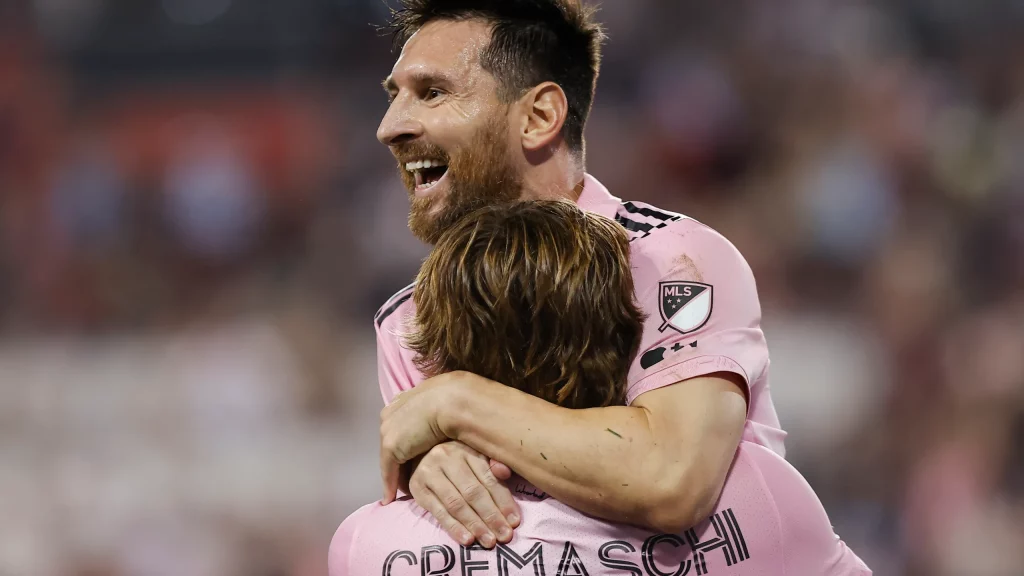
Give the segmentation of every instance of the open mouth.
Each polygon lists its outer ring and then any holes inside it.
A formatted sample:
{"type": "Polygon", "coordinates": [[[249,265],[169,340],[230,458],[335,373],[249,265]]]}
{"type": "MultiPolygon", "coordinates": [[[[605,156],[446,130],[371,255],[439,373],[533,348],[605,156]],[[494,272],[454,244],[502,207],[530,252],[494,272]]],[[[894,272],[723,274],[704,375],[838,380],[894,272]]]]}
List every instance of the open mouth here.
{"type": "Polygon", "coordinates": [[[415,192],[418,194],[427,192],[440,182],[446,174],[448,169],[448,165],[442,161],[436,160],[420,160],[413,162],[409,162],[405,164],[405,169],[411,173],[415,179],[415,192]]]}

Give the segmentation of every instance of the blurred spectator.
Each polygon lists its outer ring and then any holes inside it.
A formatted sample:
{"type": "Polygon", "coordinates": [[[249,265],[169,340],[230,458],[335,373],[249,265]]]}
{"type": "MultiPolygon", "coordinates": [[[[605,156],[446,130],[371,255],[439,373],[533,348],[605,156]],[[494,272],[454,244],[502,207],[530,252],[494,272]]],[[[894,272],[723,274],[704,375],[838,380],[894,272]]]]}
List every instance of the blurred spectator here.
{"type": "Polygon", "coordinates": [[[263,221],[263,193],[254,174],[222,126],[218,126],[215,120],[186,119],[197,123],[188,129],[172,153],[167,169],[164,184],[166,215],[172,233],[186,253],[213,263],[239,258],[254,245],[263,221]]]}

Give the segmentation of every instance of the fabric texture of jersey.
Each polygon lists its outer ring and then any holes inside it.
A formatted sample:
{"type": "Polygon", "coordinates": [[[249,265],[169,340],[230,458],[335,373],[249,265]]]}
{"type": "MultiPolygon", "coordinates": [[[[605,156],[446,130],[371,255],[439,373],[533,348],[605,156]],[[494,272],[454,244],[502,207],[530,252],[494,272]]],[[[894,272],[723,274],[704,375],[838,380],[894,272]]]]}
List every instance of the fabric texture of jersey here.
{"type": "Polygon", "coordinates": [[[375,503],[361,508],[341,525],[332,542],[329,555],[330,576],[496,575],[683,576],[851,576],[872,574],[834,533],[824,510],[808,483],[783,459],[765,447],[749,442],[741,442],[718,503],[708,520],[681,534],[659,534],[592,518],[550,498],[522,479],[514,478],[509,482],[524,518],[511,543],[489,552],[477,546],[466,548],[450,539],[430,515],[408,498],[385,506],[375,503]]]}
{"type": "MultiPolygon", "coordinates": [[[[578,204],[583,209],[617,220],[630,234],[631,262],[637,300],[647,316],[640,351],[631,368],[628,379],[628,403],[632,403],[640,394],[692,378],[719,372],[732,372],[742,377],[747,386],[748,412],[742,439],[763,445],[783,457],[785,432],[781,428],[770,394],[768,348],[760,326],[761,311],[753,273],[739,251],[720,234],[695,220],[638,203],[620,201],[589,174],[578,204]]],[[[377,334],[379,383],[385,402],[425,380],[414,364],[414,354],[402,345],[409,321],[414,317],[413,286],[408,286],[389,299],[374,317],[377,334]]]]}

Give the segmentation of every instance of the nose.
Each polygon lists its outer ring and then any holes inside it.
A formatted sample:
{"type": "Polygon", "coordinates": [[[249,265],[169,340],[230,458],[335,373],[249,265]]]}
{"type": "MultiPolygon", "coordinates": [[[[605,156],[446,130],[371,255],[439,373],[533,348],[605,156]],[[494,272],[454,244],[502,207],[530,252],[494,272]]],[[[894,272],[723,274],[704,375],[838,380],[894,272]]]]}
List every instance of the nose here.
{"type": "Polygon", "coordinates": [[[388,147],[413,140],[422,135],[423,131],[422,124],[418,121],[407,107],[402,104],[402,99],[395,99],[389,108],[378,128],[377,137],[380,142],[388,147]]]}

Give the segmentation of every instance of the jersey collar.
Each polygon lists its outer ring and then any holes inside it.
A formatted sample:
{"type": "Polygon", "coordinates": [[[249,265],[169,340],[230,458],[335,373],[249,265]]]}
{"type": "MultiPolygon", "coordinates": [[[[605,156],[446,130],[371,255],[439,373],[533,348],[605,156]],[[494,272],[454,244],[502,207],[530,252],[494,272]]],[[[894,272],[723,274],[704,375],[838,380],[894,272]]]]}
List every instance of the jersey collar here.
{"type": "Polygon", "coordinates": [[[621,203],[621,199],[614,196],[595,178],[589,174],[585,174],[583,190],[577,202],[578,206],[584,210],[604,216],[608,218],[614,218],[621,203]]]}

